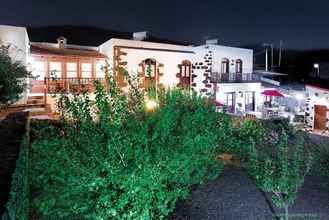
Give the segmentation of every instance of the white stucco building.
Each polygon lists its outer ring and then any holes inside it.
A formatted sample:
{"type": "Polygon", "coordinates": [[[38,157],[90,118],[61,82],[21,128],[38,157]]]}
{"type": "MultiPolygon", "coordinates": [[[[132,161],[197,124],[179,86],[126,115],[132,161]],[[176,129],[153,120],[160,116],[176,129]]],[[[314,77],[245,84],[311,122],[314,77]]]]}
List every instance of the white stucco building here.
{"type": "Polygon", "coordinates": [[[202,46],[191,46],[184,44],[162,41],[153,42],[146,31],[134,33],[130,36],[118,37],[114,36],[96,45],[82,45],[64,36],[56,36],[58,42],[50,42],[46,39],[33,41],[24,27],[0,26],[0,42],[7,42],[18,46],[26,54],[20,59],[29,66],[37,78],[31,82],[32,86],[30,96],[44,96],[58,89],[68,92],[74,88],[84,87],[91,91],[92,80],[104,78],[104,74],[100,71],[100,66],[107,60],[117,79],[120,87],[126,87],[125,79],[118,73],[122,67],[131,74],[135,74],[139,76],[142,87],[147,88],[151,80],[155,81],[157,86],[168,87],[183,87],[191,89],[206,97],[215,97],[217,104],[227,106],[227,110],[231,113],[257,111],[258,107],[262,104],[260,79],[254,78],[253,71],[253,50],[217,45],[216,40],[208,41],[202,46]],[[60,78],[54,82],[50,77],[54,70],[60,78]]]}
{"type": "Polygon", "coordinates": [[[100,46],[100,52],[108,56],[111,66],[115,71],[118,67],[122,67],[132,74],[138,74],[147,81],[146,70],[150,64],[159,84],[165,87],[179,86],[190,87],[199,93],[204,96],[215,96],[217,102],[227,106],[229,112],[235,113],[238,112],[255,111],[261,104],[262,99],[260,98],[261,88],[260,80],[253,78],[253,51],[248,49],[230,47],[207,43],[201,46],[188,46],[157,43],[150,42],[133,39],[128,40],[124,39],[111,39],[100,46]]]}
{"type": "Polygon", "coordinates": [[[307,98],[306,103],[307,101],[307,106],[305,111],[306,115],[306,121],[309,127],[316,130],[329,130],[329,89],[319,87],[311,85],[306,85],[305,88],[306,88],[307,98]]]}

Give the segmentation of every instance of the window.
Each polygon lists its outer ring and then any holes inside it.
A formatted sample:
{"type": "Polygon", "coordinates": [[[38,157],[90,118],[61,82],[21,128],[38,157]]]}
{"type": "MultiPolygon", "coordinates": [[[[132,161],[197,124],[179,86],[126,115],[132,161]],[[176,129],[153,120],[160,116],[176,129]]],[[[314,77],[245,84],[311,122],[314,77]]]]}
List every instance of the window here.
{"type": "Polygon", "coordinates": [[[39,80],[43,80],[45,76],[45,62],[43,61],[36,61],[35,63],[34,61],[33,68],[33,76],[37,78],[34,79],[39,80]]]}
{"type": "Polygon", "coordinates": [[[229,93],[225,93],[225,104],[227,108],[227,111],[231,113],[234,113],[235,111],[235,92],[231,92],[229,93]]]}
{"type": "Polygon", "coordinates": [[[221,64],[221,73],[229,73],[229,60],[227,58],[223,58],[221,64]]]}
{"type": "Polygon", "coordinates": [[[82,63],[81,66],[81,77],[84,78],[91,78],[92,76],[92,64],[90,63],[82,63]]]}
{"type": "Polygon", "coordinates": [[[255,111],[255,92],[245,92],[245,111],[255,111]]]}
{"type": "Polygon", "coordinates": [[[61,78],[62,76],[62,63],[60,62],[50,62],[49,65],[50,77],[61,78]]]}
{"type": "Polygon", "coordinates": [[[146,59],[144,62],[144,71],[145,77],[150,78],[155,78],[156,72],[156,64],[155,60],[151,59],[146,59]]]}
{"type": "Polygon", "coordinates": [[[105,73],[103,69],[105,65],[105,62],[103,61],[98,61],[96,64],[96,78],[103,78],[105,77],[105,73]]]}
{"type": "Polygon", "coordinates": [[[144,60],[138,66],[141,67],[141,68],[138,73],[142,78],[140,78],[141,83],[142,85],[146,90],[154,86],[159,84],[159,74],[158,69],[160,66],[160,65],[155,59],[149,58],[144,60]]]}
{"type": "Polygon", "coordinates": [[[190,61],[186,60],[185,60],[180,64],[178,65],[180,73],[179,74],[179,86],[185,87],[190,85],[191,79],[192,65],[190,61]]]}
{"type": "Polygon", "coordinates": [[[191,62],[190,62],[186,60],[185,61],[184,60],[180,66],[180,69],[181,77],[185,77],[190,78],[191,72],[191,62]]]}
{"type": "Polygon", "coordinates": [[[242,60],[241,59],[237,59],[236,62],[236,73],[242,73],[242,60]]]}
{"type": "Polygon", "coordinates": [[[66,67],[67,75],[68,78],[74,78],[78,77],[77,72],[77,63],[69,62],[71,63],[66,63],[66,67]]]}

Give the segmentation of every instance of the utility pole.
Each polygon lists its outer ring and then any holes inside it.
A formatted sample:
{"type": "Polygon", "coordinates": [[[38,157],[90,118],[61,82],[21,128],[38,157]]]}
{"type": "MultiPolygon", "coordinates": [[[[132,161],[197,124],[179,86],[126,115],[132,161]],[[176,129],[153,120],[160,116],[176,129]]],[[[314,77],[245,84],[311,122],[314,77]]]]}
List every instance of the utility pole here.
{"type": "Polygon", "coordinates": [[[273,68],[273,62],[274,54],[273,49],[273,45],[271,42],[271,72],[273,68]]]}
{"type": "Polygon", "coordinates": [[[265,46],[265,52],[266,50],[265,55],[265,71],[269,71],[268,64],[268,47],[271,46],[272,50],[272,56],[271,63],[271,67],[272,69],[273,59],[272,61],[273,57],[273,44],[265,43],[263,43],[264,48],[265,46]]]}
{"type": "Polygon", "coordinates": [[[268,45],[270,44],[266,43],[263,43],[263,45],[265,48],[265,70],[267,73],[268,69],[268,45]]]}
{"type": "Polygon", "coordinates": [[[278,66],[281,67],[281,63],[282,55],[281,56],[282,50],[282,40],[280,40],[279,53],[279,57],[278,66]]]}
{"type": "Polygon", "coordinates": [[[268,49],[266,46],[265,51],[266,49],[265,60],[265,71],[268,71],[268,49]]]}

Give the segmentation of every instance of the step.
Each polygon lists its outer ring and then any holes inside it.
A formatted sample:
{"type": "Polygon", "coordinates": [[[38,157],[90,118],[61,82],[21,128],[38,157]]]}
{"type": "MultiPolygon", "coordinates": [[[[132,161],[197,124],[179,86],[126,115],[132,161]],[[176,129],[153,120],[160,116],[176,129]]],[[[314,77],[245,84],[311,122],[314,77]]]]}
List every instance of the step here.
{"type": "Polygon", "coordinates": [[[27,100],[27,104],[44,104],[44,100],[27,100]]]}
{"type": "Polygon", "coordinates": [[[43,100],[44,98],[44,96],[38,96],[40,95],[36,96],[28,96],[28,100],[43,100]]]}
{"type": "Polygon", "coordinates": [[[27,103],[28,104],[43,104],[44,102],[43,98],[42,100],[37,99],[33,100],[29,100],[28,98],[27,103]]]}
{"type": "Polygon", "coordinates": [[[33,107],[35,108],[27,108],[22,112],[29,112],[29,116],[43,115],[47,115],[47,113],[46,108],[39,108],[33,107]]]}
{"type": "Polygon", "coordinates": [[[14,109],[18,110],[22,108],[24,109],[27,108],[33,108],[33,107],[37,108],[41,108],[45,107],[45,104],[43,103],[40,103],[36,104],[16,104],[8,106],[9,109],[14,109]]]}

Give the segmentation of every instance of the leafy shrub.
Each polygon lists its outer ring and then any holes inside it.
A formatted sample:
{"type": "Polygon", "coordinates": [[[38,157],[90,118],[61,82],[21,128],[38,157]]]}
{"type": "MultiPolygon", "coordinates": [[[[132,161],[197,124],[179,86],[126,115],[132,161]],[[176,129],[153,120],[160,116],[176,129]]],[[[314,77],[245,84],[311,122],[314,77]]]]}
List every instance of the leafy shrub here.
{"type": "Polygon", "coordinates": [[[17,220],[15,219],[24,220],[29,220],[30,201],[30,197],[29,166],[28,143],[27,139],[25,136],[21,142],[19,155],[17,160],[16,165],[15,171],[12,177],[12,180],[10,192],[9,199],[6,205],[7,219],[12,220],[17,220]]]}
{"type": "Polygon", "coordinates": [[[23,79],[30,77],[32,77],[30,73],[26,70],[26,68],[21,62],[13,61],[9,55],[9,51],[10,47],[6,46],[0,45],[0,106],[10,104],[18,100],[21,94],[26,90],[28,85],[23,79]]]}
{"type": "Polygon", "coordinates": [[[316,156],[315,154],[317,163],[314,169],[317,169],[315,173],[321,174],[320,175],[321,178],[322,176],[323,184],[324,188],[328,190],[329,190],[329,145],[324,144],[320,145],[313,146],[313,147],[317,147],[316,156]]]}
{"type": "Polygon", "coordinates": [[[272,194],[272,201],[278,208],[285,208],[285,219],[288,219],[288,206],[294,203],[297,197],[298,190],[302,185],[304,181],[304,177],[310,169],[310,156],[305,151],[303,138],[301,134],[297,132],[295,132],[289,135],[284,127],[281,127],[281,130],[268,129],[263,139],[263,144],[259,148],[255,147],[250,148],[247,170],[249,174],[254,180],[257,186],[264,191],[272,194]]]}
{"type": "Polygon", "coordinates": [[[96,82],[96,99],[94,103],[85,95],[77,95],[72,98],[62,97],[61,102],[63,119],[61,127],[52,125],[38,126],[34,133],[35,140],[32,145],[33,192],[35,192],[33,204],[39,215],[44,217],[71,218],[78,216],[87,219],[163,219],[174,209],[176,200],[187,197],[190,186],[216,177],[222,169],[222,163],[216,159],[219,149],[218,144],[223,142],[226,116],[214,112],[214,106],[205,103],[201,97],[178,90],[174,90],[160,93],[158,110],[148,113],[143,110],[143,95],[134,89],[129,95],[124,95],[116,88],[115,81],[110,77],[108,91],[96,82]]]}

